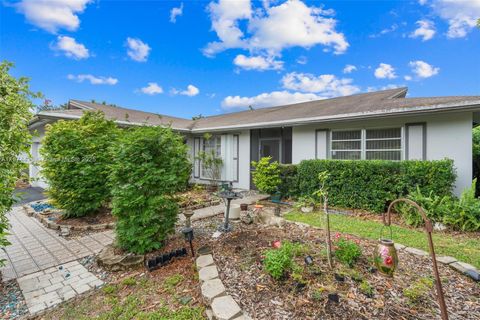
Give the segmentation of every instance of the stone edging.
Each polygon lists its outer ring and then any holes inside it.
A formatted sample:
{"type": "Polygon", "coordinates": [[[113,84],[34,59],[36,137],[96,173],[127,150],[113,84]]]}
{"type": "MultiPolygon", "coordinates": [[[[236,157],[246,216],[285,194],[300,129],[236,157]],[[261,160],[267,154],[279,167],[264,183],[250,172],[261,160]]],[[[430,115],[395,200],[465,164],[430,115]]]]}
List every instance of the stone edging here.
{"type": "Polygon", "coordinates": [[[221,199],[217,199],[215,200],[207,201],[207,202],[195,205],[192,205],[184,207],[179,207],[180,211],[187,211],[196,210],[212,206],[216,206],[221,204],[221,199]]]}
{"type": "MultiPolygon", "coordinates": [[[[480,282],[480,272],[475,267],[471,265],[457,260],[456,258],[448,256],[436,256],[437,262],[447,265],[466,276],[471,278],[475,281],[480,282]]],[[[406,246],[395,242],[395,248],[399,251],[403,250],[411,254],[419,256],[428,257],[430,256],[429,252],[419,249],[411,247],[406,246]]],[[[304,223],[285,220],[287,223],[294,224],[301,227],[306,227],[321,230],[323,229],[321,228],[304,223]]]]}
{"type": "Polygon", "coordinates": [[[251,319],[248,315],[244,313],[232,297],[226,293],[225,287],[219,278],[217,266],[215,264],[212,254],[198,256],[196,260],[196,265],[201,283],[201,290],[203,298],[210,307],[212,309],[207,309],[207,315],[210,320],[244,320],[251,319]]]}
{"type": "Polygon", "coordinates": [[[24,205],[23,207],[27,215],[36,219],[46,227],[55,230],[60,230],[61,227],[74,231],[102,230],[111,229],[115,228],[115,223],[108,223],[93,225],[83,226],[61,225],[49,220],[41,214],[37,212],[32,208],[28,205],[24,205]]]}

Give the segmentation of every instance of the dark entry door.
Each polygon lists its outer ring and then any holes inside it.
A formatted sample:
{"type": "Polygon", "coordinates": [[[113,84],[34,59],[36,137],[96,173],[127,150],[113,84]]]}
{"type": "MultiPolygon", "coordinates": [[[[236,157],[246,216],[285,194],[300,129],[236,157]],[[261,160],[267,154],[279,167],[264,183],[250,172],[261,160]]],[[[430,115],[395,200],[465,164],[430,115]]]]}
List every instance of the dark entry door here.
{"type": "Polygon", "coordinates": [[[280,139],[261,139],[259,145],[259,158],[266,157],[271,157],[273,161],[277,161],[281,164],[280,154],[281,156],[281,148],[280,139]]]}

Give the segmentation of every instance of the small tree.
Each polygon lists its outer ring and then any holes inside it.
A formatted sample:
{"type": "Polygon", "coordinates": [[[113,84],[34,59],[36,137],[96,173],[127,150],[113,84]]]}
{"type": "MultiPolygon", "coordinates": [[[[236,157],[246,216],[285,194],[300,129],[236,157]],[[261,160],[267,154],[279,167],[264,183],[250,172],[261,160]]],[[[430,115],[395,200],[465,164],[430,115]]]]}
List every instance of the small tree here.
{"type": "Polygon", "coordinates": [[[273,194],[277,192],[278,188],[282,181],[280,177],[280,170],[278,161],[271,162],[272,157],[262,157],[258,162],[252,161],[252,165],[256,170],[252,173],[253,177],[253,181],[258,190],[263,193],[269,194],[273,194]]]}
{"type": "Polygon", "coordinates": [[[57,206],[65,210],[67,217],[81,217],[95,212],[101,208],[111,197],[108,179],[110,172],[110,165],[113,159],[111,148],[119,136],[119,130],[114,122],[105,119],[103,113],[98,112],[86,112],[81,119],[74,121],[59,121],[47,127],[41,151],[43,157],[42,166],[42,174],[47,180],[49,185],[48,194],[57,206]]]}
{"type": "Polygon", "coordinates": [[[329,177],[329,173],[327,171],[323,171],[318,174],[318,178],[320,185],[319,189],[313,194],[320,199],[323,204],[326,222],[326,235],[327,255],[328,261],[330,268],[333,268],[332,255],[331,245],[330,228],[330,222],[328,208],[328,188],[326,187],[326,183],[329,177]]]}
{"type": "Polygon", "coordinates": [[[173,233],[178,211],[178,206],[172,198],[174,193],[185,188],[188,182],[192,167],[187,155],[187,147],[183,142],[183,137],[168,128],[144,126],[130,129],[122,136],[114,152],[115,156],[110,179],[113,189],[112,213],[117,216],[117,240],[120,247],[130,252],[142,254],[162,247],[169,234],[173,233]]]}
{"type": "MultiPolygon", "coordinates": [[[[215,148],[207,151],[203,150],[199,152],[196,158],[201,162],[204,172],[205,171],[207,178],[209,178],[212,185],[216,186],[221,178],[221,171],[223,164],[223,159],[217,155],[215,148]]],[[[203,139],[208,142],[212,141],[212,135],[208,133],[205,133],[203,139]]]]}
{"type": "MultiPolygon", "coordinates": [[[[8,221],[6,217],[6,212],[10,209],[14,202],[12,195],[15,187],[15,182],[23,167],[23,164],[19,157],[22,153],[28,154],[31,140],[31,136],[28,130],[28,124],[32,117],[32,111],[34,107],[30,99],[41,97],[41,93],[32,93],[29,88],[28,79],[23,77],[17,79],[8,74],[13,64],[8,62],[2,62],[0,65],[0,250],[9,244],[6,238],[8,226],[8,221]]],[[[0,258],[0,267],[5,262],[0,258]]]]}

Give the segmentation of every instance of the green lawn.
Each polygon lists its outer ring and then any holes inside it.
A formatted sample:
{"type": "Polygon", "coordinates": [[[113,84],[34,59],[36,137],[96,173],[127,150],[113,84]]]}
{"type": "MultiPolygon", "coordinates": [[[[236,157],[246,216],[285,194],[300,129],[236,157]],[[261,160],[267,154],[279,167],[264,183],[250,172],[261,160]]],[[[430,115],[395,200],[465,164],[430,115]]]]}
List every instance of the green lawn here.
{"type": "MultiPolygon", "coordinates": [[[[471,264],[480,269],[480,237],[447,234],[434,232],[433,237],[436,254],[452,256],[463,262],[471,264]]],[[[380,231],[383,224],[375,221],[364,220],[349,216],[334,214],[330,214],[330,220],[331,230],[351,234],[357,235],[361,237],[375,240],[379,238],[380,231]]],[[[421,249],[428,251],[428,247],[427,238],[424,232],[410,229],[403,227],[392,225],[393,235],[394,241],[404,245],[421,249]]],[[[298,211],[293,211],[283,216],[288,220],[306,223],[313,226],[324,228],[325,224],[324,214],[319,212],[304,214],[298,211]]]]}

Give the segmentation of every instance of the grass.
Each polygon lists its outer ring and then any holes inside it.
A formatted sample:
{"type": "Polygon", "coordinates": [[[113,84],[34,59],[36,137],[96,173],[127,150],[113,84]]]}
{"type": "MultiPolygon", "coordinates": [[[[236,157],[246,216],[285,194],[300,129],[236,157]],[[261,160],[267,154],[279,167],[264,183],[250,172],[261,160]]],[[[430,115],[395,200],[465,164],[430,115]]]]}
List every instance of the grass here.
{"type": "MultiPolygon", "coordinates": [[[[468,263],[480,269],[480,237],[475,238],[462,235],[455,235],[444,233],[437,233],[433,232],[433,239],[435,247],[435,251],[437,255],[445,255],[454,257],[460,261],[468,263]]],[[[354,217],[344,215],[330,214],[330,221],[331,230],[356,235],[365,238],[376,240],[380,237],[380,232],[383,224],[376,221],[364,220],[354,217]]],[[[407,246],[417,248],[428,251],[428,244],[425,232],[395,225],[392,225],[393,239],[396,243],[400,243],[407,246]]],[[[319,227],[325,228],[325,221],[323,212],[316,212],[305,214],[295,210],[283,216],[288,220],[300,222],[319,227]]]]}

